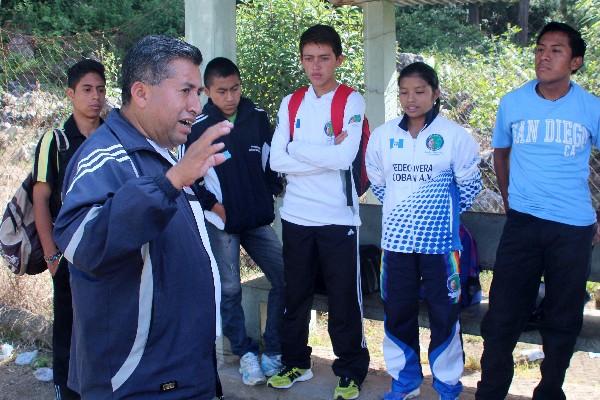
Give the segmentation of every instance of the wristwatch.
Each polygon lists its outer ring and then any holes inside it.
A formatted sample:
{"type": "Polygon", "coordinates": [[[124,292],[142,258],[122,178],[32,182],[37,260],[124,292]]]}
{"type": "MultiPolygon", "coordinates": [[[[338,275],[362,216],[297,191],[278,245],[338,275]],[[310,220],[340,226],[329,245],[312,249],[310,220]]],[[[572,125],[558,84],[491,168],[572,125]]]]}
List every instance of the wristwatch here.
{"type": "Polygon", "coordinates": [[[62,252],[58,251],[56,253],[50,256],[44,256],[44,258],[45,262],[51,264],[58,260],[63,256],[62,252]]]}

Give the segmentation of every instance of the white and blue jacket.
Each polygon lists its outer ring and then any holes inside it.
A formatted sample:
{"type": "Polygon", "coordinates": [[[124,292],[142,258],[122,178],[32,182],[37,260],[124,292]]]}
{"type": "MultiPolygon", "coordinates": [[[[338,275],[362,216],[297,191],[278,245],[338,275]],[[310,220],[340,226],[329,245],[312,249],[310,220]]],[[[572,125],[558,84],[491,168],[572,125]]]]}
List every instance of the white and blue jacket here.
{"type": "Polygon", "coordinates": [[[63,190],[65,194],[64,202],[55,224],[54,237],[70,266],[74,317],[70,366],[69,385],[86,399],[212,399],[215,395],[215,369],[213,358],[219,291],[218,275],[213,272],[209,244],[202,219],[196,220],[184,192],[173,187],[164,174],[172,165],[115,109],[100,128],[80,147],[67,168],[63,190]]]}
{"type": "Polygon", "coordinates": [[[415,139],[408,132],[406,116],[392,120],[377,128],[371,135],[366,154],[366,168],[373,192],[383,204],[382,235],[381,245],[384,250],[407,253],[442,254],[461,249],[459,234],[459,213],[470,207],[476,195],[481,189],[481,175],[478,167],[479,159],[479,145],[465,129],[431,110],[426,117],[426,124],[415,139]]]}

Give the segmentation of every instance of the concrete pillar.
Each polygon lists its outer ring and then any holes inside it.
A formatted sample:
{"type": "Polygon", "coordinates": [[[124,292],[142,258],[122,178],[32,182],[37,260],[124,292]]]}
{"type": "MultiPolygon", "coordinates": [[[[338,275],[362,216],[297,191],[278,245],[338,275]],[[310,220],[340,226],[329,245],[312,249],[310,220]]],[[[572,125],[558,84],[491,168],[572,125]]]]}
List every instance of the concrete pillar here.
{"type": "Polygon", "coordinates": [[[229,58],[235,62],[236,58],[236,12],[235,8],[236,4],[236,0],[185,0],[185,35],[186,41],[198,47],[202,51],[204,61],[204,65],[213,58],[220,56],[229,58]]]}
{"type": "Polygon", "coordinates": [[[365,82],[366,114],[369,119],[372,130],[386,121],[395,118],[398,114],[398,94],[396,64],[396,56],[397,46],[395,28],[395,7],[392,2],[385,0],[367,2],[363,7],[364,30],[365,82]]]}

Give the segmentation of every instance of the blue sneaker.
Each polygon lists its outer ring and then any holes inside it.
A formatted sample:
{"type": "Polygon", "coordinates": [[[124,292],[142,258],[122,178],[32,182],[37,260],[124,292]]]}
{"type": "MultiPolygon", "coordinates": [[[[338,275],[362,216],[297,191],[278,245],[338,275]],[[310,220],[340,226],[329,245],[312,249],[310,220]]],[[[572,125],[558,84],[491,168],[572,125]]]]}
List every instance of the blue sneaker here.
{"type": "Polygon", "coordinates": [[[383,400],[406,400],[415,398],[419,396],[420,394],[420,388],[417,387],[417,388],[409,392],[399,392],[391,391],[385,394],[383,400]]]}
{"type": "Polygon", "coordinates": [[[270,377],[279,373],[283,369],[283,365],[281,359],[281,354],[272,355],[270,356],[266,354],[262,354],[261,359],[261,368],[263,372],[266,377],[270,377]]]}

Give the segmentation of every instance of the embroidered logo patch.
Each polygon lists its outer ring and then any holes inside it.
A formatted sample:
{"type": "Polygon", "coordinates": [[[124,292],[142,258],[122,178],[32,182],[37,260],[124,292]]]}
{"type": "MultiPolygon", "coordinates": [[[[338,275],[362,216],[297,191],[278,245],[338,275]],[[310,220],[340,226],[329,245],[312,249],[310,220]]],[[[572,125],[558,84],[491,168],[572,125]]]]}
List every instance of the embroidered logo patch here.
{"type": "Polygon", "coordinates": [[[348,124],[354,123],[358,123],[361,122],[361,118],[362,119],[360,114],[357,114],[349,118],[348,124]]]}
{"type": "Polygon", "coordinates": [[[443,137],[439,134],[434,133],[429,136],[426,140],[426,146],[429,150],[433,151],[437,151],[441,149],[444,145],[444,141],[443,137]]]}
{"type": "Polygon", "coordinates": [[[327,136],[332,137],[334,134],[332,123],[331,121],[330,121],[326,123],[324,127],[324,132],[327,136]]]}
{"type": "Polygon", "coordinates": [[[447,280],[448,296],[454,304],[458,303],[460,296],[461,292],[460,277],[458,273],[455,273],[449,276],[447,280]]]}
{"type": "Polygon", "coordinates": [[[403,148],[403,139],[393,140],[395,139],[391,138],[389,140],[389,148],[392,149],[394,148],[401,149],[403,148]]]}

